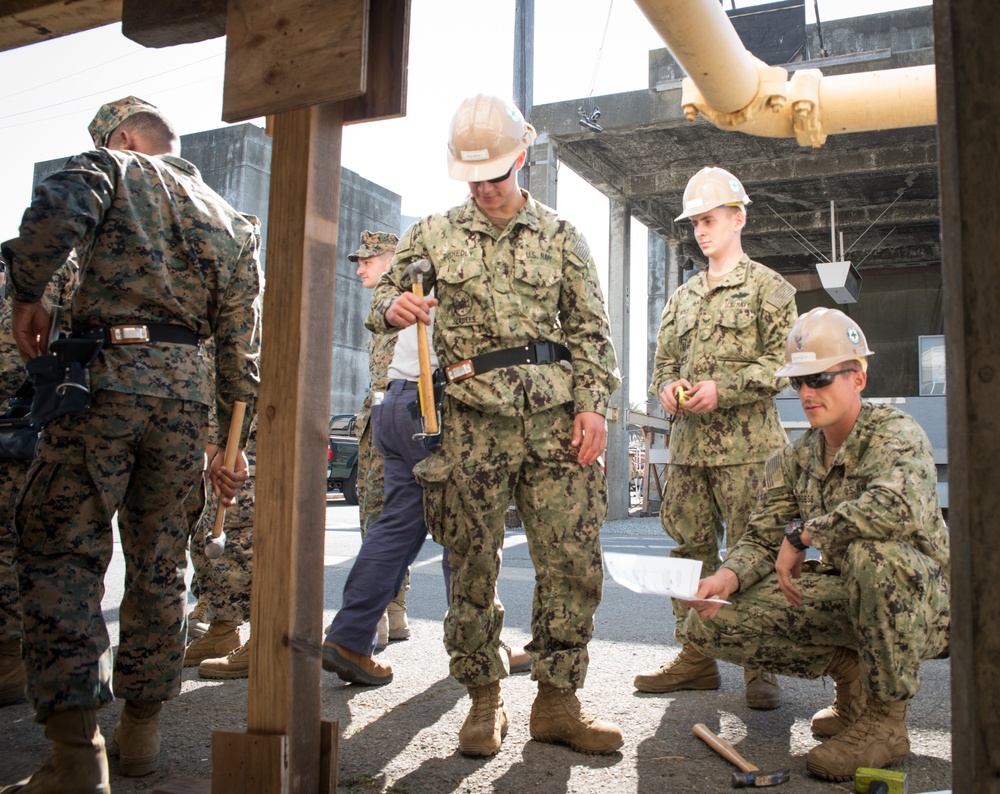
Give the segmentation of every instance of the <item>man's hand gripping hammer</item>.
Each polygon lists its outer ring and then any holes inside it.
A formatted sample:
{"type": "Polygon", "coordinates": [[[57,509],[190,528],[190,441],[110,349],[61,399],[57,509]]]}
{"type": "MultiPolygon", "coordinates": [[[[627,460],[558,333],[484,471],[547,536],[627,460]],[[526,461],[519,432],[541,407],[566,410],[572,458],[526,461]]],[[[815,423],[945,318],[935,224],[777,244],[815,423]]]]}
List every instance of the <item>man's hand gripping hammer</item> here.
{"type": "MultiPolygon", "coordinates": [[[[422,421],[424,434],[428,436],[436,435],[439,431],[438,418],[435,405],[429,343],[427,335],[427,326],[418,320],[417,325],[417,332],[419,367],[419,380],[418,384],[422,421]]],[[[412,293],[422,300],[424,296],[423,285],[423,275],[430,271],[431,265],[425,258],[410,263],[403,272],[404,277],[408,275],[412,278],[412,293]]]]}
{"type": "MultiPolygon", "coordinates": [[[[228,435],[224,465],[230,470],[234,468],[239,452],[239,444],[246,405],[244,401],[235,401],[228,435]]],[[[205,554],[208,559],[216,559],[221,556],[225,548],[226,536],[223,530],[226,506],[219,500],[217,510],[216,517],[211,536],[206,546],[205,554]]]]}

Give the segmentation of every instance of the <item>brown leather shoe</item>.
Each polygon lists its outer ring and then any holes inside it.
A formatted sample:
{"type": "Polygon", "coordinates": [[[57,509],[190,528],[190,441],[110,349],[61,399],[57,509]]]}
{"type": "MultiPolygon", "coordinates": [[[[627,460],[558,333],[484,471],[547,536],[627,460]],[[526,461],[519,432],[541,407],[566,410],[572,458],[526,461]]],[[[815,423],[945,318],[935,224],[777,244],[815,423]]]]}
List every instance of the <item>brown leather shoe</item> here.
{"type": "Polygon", "coordinates": [[[387,662],[381,662],[370,656],[346,648],[337,644],[327,641],[323,643],[322,654],[322,665],[325,670],[336,673],[338,677],[347,682],[371,686],[380,686],[390,683],[393,678],[392,665],[387,662]]]}
{"type": "Polygon", "coordinates": [[[512,649],[510,645],[501,640],[501,647],[508,659],[509,673],[513,674],[530,671],[532,666],[533,659],[527,652],[522,649],[512,649]]]}

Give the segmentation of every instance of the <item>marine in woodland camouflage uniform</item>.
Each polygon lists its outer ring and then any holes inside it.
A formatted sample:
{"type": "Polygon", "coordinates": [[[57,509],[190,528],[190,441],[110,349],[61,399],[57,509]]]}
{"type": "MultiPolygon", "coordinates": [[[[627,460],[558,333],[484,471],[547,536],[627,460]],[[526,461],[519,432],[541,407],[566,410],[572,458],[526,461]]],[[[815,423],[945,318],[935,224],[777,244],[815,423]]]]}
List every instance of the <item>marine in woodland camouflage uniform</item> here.
{"type": "Polygon", "coordinates": [[[146,155],[126,149],[122,121],[138,114],[159,112],[133,97],[102,107],[90,129],[98,149],[76,156],[36,188],[35,198],[23,218],[19,237],[4,244],[4,254],[11,265],[14,299],[29,311],[70,249],[82,250],[80,280],[72,312],[75,333],[117,325],[157,323],[188,329],[194,341],[216,338],[218,379],[214,383],[196,344],[154,342],[105,346],[90,372],[93,401],[89,411],[61,416],[46,427],[15,516],[22,547],[18,568],[24,612],[25,652],[29,695],[41,722],[61,711],[94,709],[110,701],[112,656],[101,608],[104,575],[112,553],[111,519],[116,510],[126,566],[125,591],[120,610],[120,647],[114,661],[114,694],[130,702],[157,703],[179,694],[184,639],[185,549],[189,529],[181,505],[199,481],[208,434],[208,406],[215,402],[221,427],[227,429],[236,399],[248,402],[244,440],[257,394],[256,300],[260,290],[258,229],[204,184],[195,166],[171,154],[146,155]]]}
{"type": "Polygon", "coordinates": [[[599,531],[607,510],[607,485],[599,464],[580,465],[572,441],[575,415],[585,411],[603,415],[620,380],[595,264],[583,236],[571,224],[524,192],[525,204],[502,230],[497,228],[472,198],[444,214],[427,217],[414,224],[400,241],[392,267],[377,285],[369,321],[373,327],[387,328],[384,314],[394,299],[412,285],[402,272],[408,263],[426,258],[433,268],[424,278],[426,292],[434,289],[438,300],[433,345],[443,366],[536,340],[563,344],[572,352],[572,369],[558,363],[504,367],[447,385],[444,400],[442,446],[413,470],[424,488],[427,523],[435,540],[450,550],[451,599],[445,623],[445,643],[451,657],[451,674],[464,685],[477,686],[497,681],[508,673],[499,649],[504,610],[495,593],[504,536],[504,515],[513,498],[523,522],[537,577],[532,622],[533,677],[561,688],[584,685],[594,613],[601,599],[603,576],[599,531]]]}
{"type": "MultiPolygon", "coordinates": [[[[0,706],[23,699],[24,677],[20,662],[20,645],[22,638],[20,597],[14,567],[17,545],[13,516],[16,498],[24,482],[31,460],[0,458],[0,706]]],[[[6,409],[6,401],[25,381],[27,373],[11,333],[11,306],[7,301],[0,311],[0,400],[0,412],[6,409]]],[[[69,308],[77,281],[77,262],[75,254],[71,254],[47,286],[44,297],[47,302],[65,307],[61,320],[61,332],[67,335],[71,332],[69,308]]]]}
{"type": "MultiPolygon", "coordinates": [[[[368,339],[369,386],[355,423],[355,432],[359,440],[357,487],[359,506],[360,527],[363,536],[369,524],[378,518],[384,498],[384,476],[382,458],[372,443],[370,424],[372,396],[375,392],[385,392],[387,385],[387,370],[392,358],[397,338],[394,328],[388,333],[373,333],[368,339]]],[[[398,236],[387,232],[372,232],[367,230],[362,233],[359,248],[347,256],[348,260],[356,264],[359,259],[368,259],[394,253],[398,242],[398,236]]],[[[363,285],[367,274],[361,278],[363,285]]]]}

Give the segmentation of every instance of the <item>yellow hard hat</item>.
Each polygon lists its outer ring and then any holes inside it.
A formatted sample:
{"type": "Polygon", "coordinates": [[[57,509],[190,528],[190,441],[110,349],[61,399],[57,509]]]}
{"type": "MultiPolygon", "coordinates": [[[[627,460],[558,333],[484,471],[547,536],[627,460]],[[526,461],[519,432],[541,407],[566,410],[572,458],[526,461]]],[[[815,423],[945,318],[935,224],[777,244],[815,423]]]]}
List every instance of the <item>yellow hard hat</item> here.
{"type": "Polygon", "coordinates": [[[453,117],[448,145],[448,157],[449,177],[466,182],[479,182],[502,176],[509,171],[518,155],[529,147],[536,138],[536,130],[524,118],[516,106],[498,97],[480,94],[463,101],[453,117]]]}
{"type": "Polygon", "coordinates": [[[873,355],[867,344],[865,336],[859,325],[840,310],[818,307],[798,317],[790,332],[786,343],[785,364],[776,371],[778,377],[798,377],[823,372],[835,365],[848,360],[856,359],[864,364],[867,356],[873,355]]]}
{"type": "Polygon", "coordinates": [[[751,201],[744,189],[742,184],[733,174],[719,167],[704,167],[689,180],[683,196],[683,212],[674,220],[677,221],[706,212],[718,207],[728,205],[748,205],[751,201]]]}

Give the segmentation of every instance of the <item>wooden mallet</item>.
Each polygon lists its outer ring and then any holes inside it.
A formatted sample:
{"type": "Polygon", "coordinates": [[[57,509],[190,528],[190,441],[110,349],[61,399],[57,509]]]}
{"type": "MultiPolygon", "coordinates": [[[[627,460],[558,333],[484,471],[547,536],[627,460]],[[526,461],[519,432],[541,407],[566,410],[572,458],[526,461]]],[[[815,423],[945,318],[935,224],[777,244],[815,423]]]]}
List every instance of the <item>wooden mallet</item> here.
{"type": "MultiPolygon", "coordinates": [[[[235,401],[228,436],[224,464],[226,468],[233,470],[239,453],[239,444],[246,407],[246,403],[242,401],[235,401]]],[[[209,559],[216,559],[221,556],[225,548],[226,536],[223,529],[226,509],[224,504],[219,499],[216,517],[211,536],[206,546],[205,553],[209,559]]]]}

